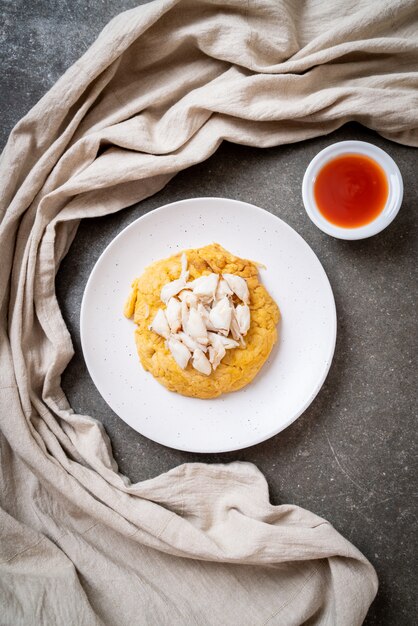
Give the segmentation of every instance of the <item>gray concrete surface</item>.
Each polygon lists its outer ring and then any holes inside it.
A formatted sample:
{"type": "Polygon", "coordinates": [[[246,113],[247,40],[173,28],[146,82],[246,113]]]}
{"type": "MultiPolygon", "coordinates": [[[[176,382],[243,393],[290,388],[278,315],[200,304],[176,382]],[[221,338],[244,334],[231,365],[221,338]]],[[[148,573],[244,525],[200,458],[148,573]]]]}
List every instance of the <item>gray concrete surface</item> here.
{"type": "MultiPolygon", "coordinates": [[[[210,160],[176,176],[161,193],[114,216],[82,222],[75,240],[55,279],[59,301],[74,341],[75,355],[61,381],[74,409],[101,419],[111,438],[115,457],[121,470],[134,481],[147,479],[186,461],[227,462],[238,459],[254,462],[267,476],[273,503],[296,503],[326,518],[376,565],[381,587],[365,623],[371,626],[412,626],[418,620],[416,597],[417,571],[416,390],[415,386],[417,342],[415,308],[417,289],[416,260],[417,246],[418,165],[417,151],[391,143],[353,123],[326,137],[299,144],[264,150],[224,144],[210,160]],[[101,252],[117,233],[140,215],[167,202],[183,198],[214,195],[236,198],[254,203],[281,217],[300,233],[319,256],[332,283],[338,310],[338,340],[334,361],[326,383],[313,404],[291,427],[267,442],[243,451],[217,455],[195,455],[161,447],[132,430],[111,411],[95,388],[87,372],[80,347],[79,311],[86,280],[101,252]],[[333,141],[351,138],[370,141],[387,150],[399,164],[405,183],[405,199],[398,218],[386,231],[371,239],[358,242],[342,242],[326,236],[312,225],[304,213],[300,190],[304,170],[315,153],[333,141]]],[[[70,64],[76,60],[112,16],[139,3],[132,0],[103,1],[97,0],[33,0],[29,2],[3,0],[0,45],[4,55],[0,77],[1,139],[2,146],[15,122],[34,104],[70,64]]]]}

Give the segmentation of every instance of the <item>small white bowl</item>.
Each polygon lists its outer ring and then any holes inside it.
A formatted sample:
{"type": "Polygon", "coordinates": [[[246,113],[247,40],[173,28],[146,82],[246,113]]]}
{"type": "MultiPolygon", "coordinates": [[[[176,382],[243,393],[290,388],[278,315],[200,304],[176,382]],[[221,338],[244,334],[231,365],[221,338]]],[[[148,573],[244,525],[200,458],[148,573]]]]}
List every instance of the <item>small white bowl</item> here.
{"type": "Polygon", "coordinates": [[[370,143],[355,140],[339,142],[331,145],[319,152],[310,163],[305,173],[302,186],[302,193],[303,201],[307,214],[316,226],[324,232],[339,239],[354,240],[363,239],[379,233],[389,225],[397,215],[403,199],[403,180],[398,167],[394,161],[385,151],[370,143]],[[328,161],[344,154],[359,154],[369,157],[377,162],[385,172],[388,183],[388,196],[386,204],[381,213],[371,222],[363,226],[352,228],[339,227],[331,223],[323,216],[319,210],[314,197],[314,184],[318,173],[328,161]]]}

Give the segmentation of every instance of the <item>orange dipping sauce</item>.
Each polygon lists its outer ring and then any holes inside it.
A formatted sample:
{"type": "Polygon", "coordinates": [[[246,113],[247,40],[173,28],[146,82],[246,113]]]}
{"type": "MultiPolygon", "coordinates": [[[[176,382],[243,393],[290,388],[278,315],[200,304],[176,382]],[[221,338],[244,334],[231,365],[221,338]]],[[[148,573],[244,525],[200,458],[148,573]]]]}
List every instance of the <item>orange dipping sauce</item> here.
{"type": "Polygon", "coordinates": [[[369,157],[358,154],[348,154],[334,158],[324,165],[317,175],[314,185],[314,195],[317,206],[320,212],[326,220],[339,227],[350,228],[360,227],[370,223],[381,213],[385,206],[388,196],[388,182],[385,172],[379,164],[369,157]]]}

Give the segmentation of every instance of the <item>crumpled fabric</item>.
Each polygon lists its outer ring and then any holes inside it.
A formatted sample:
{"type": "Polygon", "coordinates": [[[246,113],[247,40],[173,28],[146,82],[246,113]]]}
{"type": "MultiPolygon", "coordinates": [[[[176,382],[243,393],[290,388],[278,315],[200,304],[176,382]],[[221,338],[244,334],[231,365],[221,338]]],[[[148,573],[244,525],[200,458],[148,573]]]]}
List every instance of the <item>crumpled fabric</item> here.
{"type": "Polygon", "coordinates": [[[0,383],[1,455],[0,588],[1,622],[7,624],[224,625],[361,624],[377,591],[377,576],[368,560],[326,521],[294,505],[270,505],[266,481],[254,465],[243,463],[224,465],[186,464],[152,480],[134,484],[118,472],[105,431],[99,422],[73,412],[60,386],[60,376],[74,353],[53,289],[56,272],[73,239],[80,219],[116,212],[159,191],[176,172],[209,157],[223,140],[264,148],[329,133],[348,121],[358,121],[389,139],[411,146],[418,145],[418,48],[417,3],[412,0],[387,0],[376,6],[368,0],[313,1],[255,0],[158,0],[119,15],[109,23],[90,48],[15,127],[1,157],[0,296],[0,383]]]}

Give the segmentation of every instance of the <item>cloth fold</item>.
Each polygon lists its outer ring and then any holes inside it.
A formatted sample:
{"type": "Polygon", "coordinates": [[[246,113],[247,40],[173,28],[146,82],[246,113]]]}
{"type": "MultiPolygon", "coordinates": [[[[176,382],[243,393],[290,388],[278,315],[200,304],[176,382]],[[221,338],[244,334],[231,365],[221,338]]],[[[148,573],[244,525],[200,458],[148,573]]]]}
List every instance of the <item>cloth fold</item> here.
{"type": "Polygon", "coordinates": [[[333,3],[272,1],[160,0],[123,13],[110,22],[93,44],[13,130],[0,160],[0,251],[0,333],[1,502],[0,595],[4,623],[87,624],[361,624],[378,587],[375,572],[363,555],[323,520],[295,505],[271,506],[265,480],[253,464],[216,465],[186,464],[154,479],[135,485],[118,472],[106,433],[99,421],[73,412],[61,388],[60,377],[73,354],[72,343],[55,298],[55,274],[76,233],[80,219],[115,212],[156,193],[179,171],[209,157],[223,140],[260,147],[275,146],[328,133],[350,120],[359,121],[390,139],[413,146],[418,145],[418,6],[414,0],[382,1],[378,10],[366,0],[333,3]]]}

